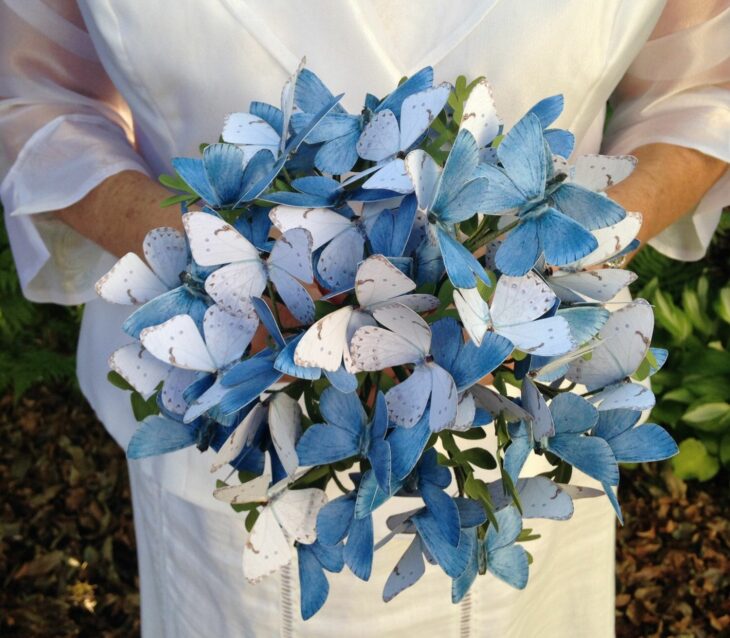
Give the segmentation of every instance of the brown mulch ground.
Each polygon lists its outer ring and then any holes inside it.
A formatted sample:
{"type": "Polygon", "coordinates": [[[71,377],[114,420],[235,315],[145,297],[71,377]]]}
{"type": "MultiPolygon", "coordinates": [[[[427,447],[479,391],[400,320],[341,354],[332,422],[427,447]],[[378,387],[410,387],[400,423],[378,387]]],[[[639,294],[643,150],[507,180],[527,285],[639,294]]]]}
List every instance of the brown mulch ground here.
{"type": "MultiPolygon", "coordinates": [[[[130,637],[139,633],[135,548],[124,456],[97,422],[83,400],[65,390],[36,388],[15,406],[11,395],[0,399],[0,481],[2,497],[0,504],[0,636],[39,637],[65,636],[130,637]]],[[[617,635],[621,637],[716,636],[730,633],[730,525],[725,517],[728,501],[725,476],[708,484],[682,484],[657,470],[638,470],[624,473],[620,492],[627,524],[618,532],[617,635]]]]}

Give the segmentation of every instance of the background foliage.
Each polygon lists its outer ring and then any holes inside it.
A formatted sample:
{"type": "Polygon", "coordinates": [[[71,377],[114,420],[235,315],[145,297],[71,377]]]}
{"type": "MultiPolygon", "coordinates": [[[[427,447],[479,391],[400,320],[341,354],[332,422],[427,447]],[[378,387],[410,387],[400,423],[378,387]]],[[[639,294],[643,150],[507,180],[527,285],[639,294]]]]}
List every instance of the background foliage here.
{"type": "Polygon", "coordinates": [[[654,306],[656,324],[653,345],[669,349],[670,354],[666,366],[652,378],[652,387],[658,399],[650,420],[670,427],[674,436],[680,444],[680,454],[672,460],[673,471],[682,479],[708,480],[730,466],[730,288],[728,278],[730,272],[730,212],[726,211],[706,257],[702,261],[690,263],[674,261],[646,246],[628,266],[639,274],[634,294],[648,299],[654,306]]]}
{"type": "Polygon", "coordinates": [[[58,382],[75,388],[75,354],[78,329],[82,311],[80,307],[65,307],[52,304],[32,304],[22,296],[4,224],[0,224],[0,397],[11,388],[17,401],[34,383],[58,382]]]}

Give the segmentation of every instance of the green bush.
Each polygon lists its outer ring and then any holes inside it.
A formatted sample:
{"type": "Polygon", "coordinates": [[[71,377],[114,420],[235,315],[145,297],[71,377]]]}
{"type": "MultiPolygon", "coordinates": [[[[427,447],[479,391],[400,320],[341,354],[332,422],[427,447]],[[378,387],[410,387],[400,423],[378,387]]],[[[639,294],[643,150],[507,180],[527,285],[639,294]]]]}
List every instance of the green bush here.
{"type": "Polygon", "coordinates": [[[82,311],[80,307],[65,307],[52,304],[34,304],[24,299],[21,292],[4,224],[0,224],[0,392],[4,393],[12,389],[17,400],[35,383],[58,382],[76,389],[75,372],[75,353],[78,329],[82,311]]]}
{"type": "Polygon", "coordinates": [[[730,213],[725,212],[706,259],[689,264],[668,259],[649,247],[640,252],[630,266],[639,276],[636,294],[649,300],[654,306],[656,323],[653,344],[668,349],[670,353],[667,363],[652,379],[652,386],[658,401],[652,412],[652,420],[671,427],[680,444],[680,453],[671,461],[675,472],[682,479],[708,480],[730,465],[730,288],[728,281],[730,250],[730,213]]]}

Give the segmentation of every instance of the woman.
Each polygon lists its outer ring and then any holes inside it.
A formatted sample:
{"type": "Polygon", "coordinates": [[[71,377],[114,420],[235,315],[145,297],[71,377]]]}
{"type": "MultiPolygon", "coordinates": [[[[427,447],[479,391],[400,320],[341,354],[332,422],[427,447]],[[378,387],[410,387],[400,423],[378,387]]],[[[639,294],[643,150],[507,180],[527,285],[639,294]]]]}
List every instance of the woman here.
{"type": "MultiPolygon", "coordinates": [[[[613,94],[616,109],[602,149],[610,153],[632,153],[640,159],[638,170],[611,193],[625,208],[644,212],[642,238],[676,259],[701,258],[724,204],[730,201],[730,179],[722,177],[730,154],[727,40],[730,18],[727,2],[630,1],[562,2],[479,0],[402,2],[245,0],[172,1],[5,0],[1,6],[0,113],[4,179],[0,188],[13,249],[26,296],[33,300],[72,304],[87,302],[79,345],[78,370],[81,387],[101,420],[122,446],[136,428],[126,395],[105,382],[108,354],[127,341],[119,327],[129,310],[96,300],[92,286],[120,254],[140,250],[144,233],[154,226],[180,226],[179,212],[158,207],[166,194],[154,177],[170,170],[170,157],[196,154],[198,143],[217,140],[225,113],[244,110],[252,99],[273,101],[302,56],[332,89],[347,92],[344,104],[354,110],[366,91],[384,94],[404,75],[431,64],[439,80],[486,75],[493,85],[500,113],[508,127],[540,97],[564,92],[567,107],[557,124],[576,133],[577,154],[600,151],[606,99],[613,94]]],[[[607,636],[613,633],[613,514],[604,499],[578,503],[571,523],[539,522],[542,539],[527,547],[535,557],[529,588],[521,593],[483,577],[460,606],[449,604],[449,580],[436,569],[387,606],[379,601],[382,584],[405,547],[393,541],[377,554],[372,581],[364,585],[346,573],[331,578],[331,597],[321,612],[305,624],[299,618],[297,583],[289,569],[252,587],[240,575],[240,555],[245,538],[241,519],[212,499],[207,460],[193,450],[130,464],[141,576],[143,630],[147,636],[438,636],[607,636]]]]}

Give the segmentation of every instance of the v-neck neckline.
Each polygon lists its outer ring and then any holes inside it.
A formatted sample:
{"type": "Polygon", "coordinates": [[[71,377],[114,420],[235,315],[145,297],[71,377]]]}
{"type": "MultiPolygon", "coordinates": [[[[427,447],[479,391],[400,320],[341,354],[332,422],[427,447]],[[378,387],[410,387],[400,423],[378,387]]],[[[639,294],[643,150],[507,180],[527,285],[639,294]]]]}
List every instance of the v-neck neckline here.
{"type": "Polygon", "coordinates": [[[376,28],[381,19],[375,14],[376,9],[374,4],[368,0],[347,0],[353,14],[359,19],[357,23],[364,32],[373,49],[393,77],[397,81],[404,77],[409,77],[425,66],[435,66],[442,60],[477,28],[492,10],[498,5],[501,0],[477,0],[468,15],[461,18],[459,22],[459,28],[451,32],[448,38],[439,40],[423,55],[412,62],[406,61],[399,61],[392,48],[377,35],[376,28]]]}
{"type": "MultiPolygon", "coordinates": [[[[384,39],[377,34],[379,19],[375,13],[376,7],[368,0],[346,0],[351,12],[357,28],[361,30],[373,53],[393,82],[409,76],[426,66],[435,66],[472,33],[502,0],[478,0],[468,15],[461,18],[459,22],[459,28],[451,32],[448,37],[435,42],[425,55],[421,55],[415,62],[399,61],[396,54],[384,39]]],[[[257,11],[256,3],[245,0],[220,0],[230,13],[259,43],[277,62],[288,73],[293,73],[300,61],[288,45],[279,38],[275,30],[257,11]]]]}

